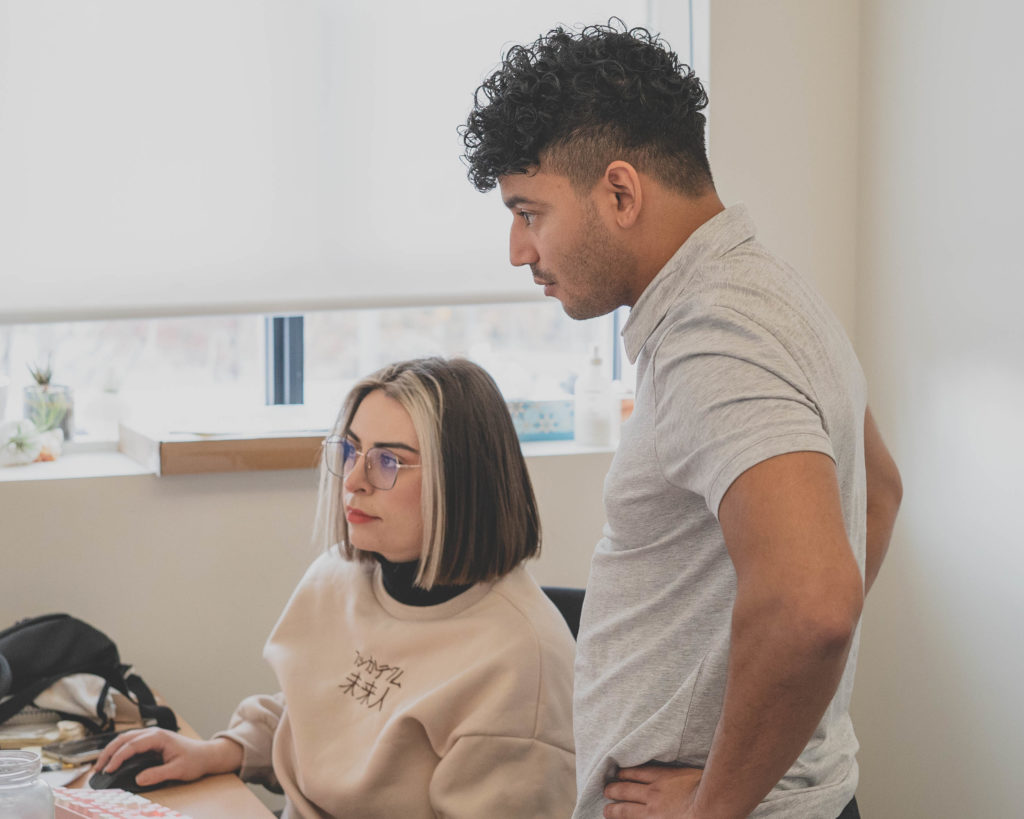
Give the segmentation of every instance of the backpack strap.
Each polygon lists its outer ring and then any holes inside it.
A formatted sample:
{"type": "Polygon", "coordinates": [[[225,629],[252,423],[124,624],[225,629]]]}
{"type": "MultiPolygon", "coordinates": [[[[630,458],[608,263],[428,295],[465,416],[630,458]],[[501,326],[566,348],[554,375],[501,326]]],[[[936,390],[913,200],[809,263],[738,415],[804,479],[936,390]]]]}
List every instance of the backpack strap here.
{"type": "Polygon", "coordinates": [[[80,723],[86,727],[87,731],[90,735],[100,733],[110,732],[114,730],[114,723],[112,719],[106,718],[101,722],[94,721],[85,716],[61,711],[57,711],[58,716],[62,720],[74,721],[80,723]]]}
{"type": "Polygon", "coordinates": [[[158,705],[153,694],[141,677],[133,673],[124,675],[125,685],[136,703],[144,720],[155,719],[158,727],[177,732],[179,727],[175,714],[169,707],[158,705]]]}

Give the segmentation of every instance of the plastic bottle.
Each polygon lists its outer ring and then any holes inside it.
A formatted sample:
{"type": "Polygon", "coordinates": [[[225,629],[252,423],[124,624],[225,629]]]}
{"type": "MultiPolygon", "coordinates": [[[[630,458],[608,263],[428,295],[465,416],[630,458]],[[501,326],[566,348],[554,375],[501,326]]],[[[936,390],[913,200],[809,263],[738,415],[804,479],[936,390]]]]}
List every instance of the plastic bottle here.
{"type": "Polygon", "coordinates": [[[23,819],[54,819],[55,812],[53,791],[41,777],[41,758],[37,753],[22,751],[0,751],[0,817],[23,819]]]}
{"type": "Polygon", "coordinates": [[[611,446],[614,429],[613,424],[613,392],[611,380],[605,373],[599,347],[595,345],[586,366],[576,380],[574,404],[574,439],[579,443],[586,446],[611,446]]]}

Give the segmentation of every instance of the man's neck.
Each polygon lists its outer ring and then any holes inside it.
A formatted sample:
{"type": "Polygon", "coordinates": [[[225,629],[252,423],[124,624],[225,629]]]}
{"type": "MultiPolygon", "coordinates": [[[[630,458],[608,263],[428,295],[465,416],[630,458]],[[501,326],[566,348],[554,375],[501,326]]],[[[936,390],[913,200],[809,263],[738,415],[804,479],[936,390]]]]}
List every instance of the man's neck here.
{"type": "Polygon", "coordinates": [[[637,298],[691,235],[705,223],[725,209],[724,205],[714,189],[699,197],[684,196],[662,189],[646,193],[647,199],[645,205],[646,219],[637,250],[640,267],[643,272],[641,290],[636,294],[637,298]]]}

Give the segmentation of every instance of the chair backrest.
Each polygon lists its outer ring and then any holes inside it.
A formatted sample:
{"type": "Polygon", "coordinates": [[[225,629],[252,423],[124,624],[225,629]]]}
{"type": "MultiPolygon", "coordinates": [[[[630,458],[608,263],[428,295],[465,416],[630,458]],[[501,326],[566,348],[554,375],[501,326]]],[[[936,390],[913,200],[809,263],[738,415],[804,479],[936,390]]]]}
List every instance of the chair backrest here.
{"type": "Polygon", "coordinates": [[[568,625],[574,639],[576,638],[578,633],[581,613],[585,592],[584,588],[544,586],[543,590],[559,610],[568,625]]]}

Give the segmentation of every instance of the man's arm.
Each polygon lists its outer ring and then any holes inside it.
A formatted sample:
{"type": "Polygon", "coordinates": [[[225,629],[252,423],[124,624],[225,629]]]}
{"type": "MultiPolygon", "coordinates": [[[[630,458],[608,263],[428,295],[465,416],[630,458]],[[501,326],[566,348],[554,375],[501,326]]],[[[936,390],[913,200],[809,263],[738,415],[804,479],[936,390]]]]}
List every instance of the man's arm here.
{"type": "Polygon", "coordinates": [[[869,409],[865,413],[864,432],[864,443],[866,474],[867,512],[865,583],[865,595],[872,586],[888,549],[896,517],[902,497],[902,484],[898,469],[883,441],[869,409]]]}
{"type": "Polygon", "coordinates": [[[605,807],[605,816],[620,819],[644,817],[746,817],[780,779],[807,744],[838,686],[863,603],[863,581],[846,535],[834,463],[822,453],[800,452],[773,457],[744,472],[727,491],[719,508],[719,519],[737,577],[737,594],[733,611],[728,675],[722,713],[703,773],[692,769],[646,767],[619,772],[622,780],[606,787],[606,796],[622,802],[605,807]]]}

